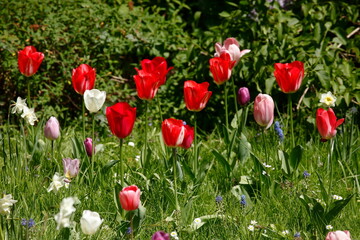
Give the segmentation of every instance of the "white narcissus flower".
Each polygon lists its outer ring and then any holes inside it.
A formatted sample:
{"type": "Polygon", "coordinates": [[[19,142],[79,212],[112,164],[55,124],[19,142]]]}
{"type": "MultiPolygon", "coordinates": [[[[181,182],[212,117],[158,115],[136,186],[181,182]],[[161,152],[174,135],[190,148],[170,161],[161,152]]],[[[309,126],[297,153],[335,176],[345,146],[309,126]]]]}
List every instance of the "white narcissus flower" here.
{"type": "Polygon", "coordinates": [[[29,124],[33,126],[35,121],[37,121],[38,120],[35,114],[34,109],[34,108],[29,109],[28,107],[24,106],[23,108],[23,112],[21,116],[23,118],[28,121],[29,124]]]}
{"type": "Polygon", "coordinates": [[[80,221],[82,232],[87,235],[91,235],[95,233],[96,233],[103,221],[103,219],[101,219],[99,214],[97,212],[93,212],[89,210],[84,210],[81,218],[80,221]]]}
{"type": "Polygon", "coordinates": [[[1,199],[0,200],[0,214],[2,215],[6,215],[10,214],[10,208],[13,204],[17,202],[17,200],[14,200],[11,194],[7,194],[9,195],[3,195],[5,196],[1,199]]]}
{"type": "Polygon", "coordinates": [[[60,208],[60,212],[54,216],[54,218],[57,223],[57,230],[60,230],[62,227],[67,228],[71,226],[72,225],[71,216],[76,210],[76,208],[72,205],[76,204],[80,203],[80,202],[77,197],[67,197],[69,198],[65,198],[61,201],[60,208]]]}
{"type": "Polygon", "coordinates": [[[86,90],[84,94],[84,100],[86,108],[92,113],[99,111],[103,105],[105,101],[106,97],[106,93],[105,91],[101,91],[97,89],[94,89],[90,90],[86,90]]]}
{"type": "Polygon", "coordinates": [[[16,113],[20,114],[23,110],[26,106],[27,108],[26,99],[22,99],[21,97],[17,97],[17,101],[13,104],[12,105],[13,107],[11,111],[12,114],[16,113]]]}
{"type": "Polygon", "coordinates": [[[321,94],[320,102],[323,103],[328,106],[335,106],[336,98],[330,91],[324,94],[321,94]]]}
{"type": "Polygon", "coordinates": [[[69,183],[66,183],[65,180],[66,178],[64,176],[60,176],[59,173],[56,172],[53,177],[52,180],[52,181],[48,189],[46,190],[49,192],[53,190],[56,192],[61,188],[65,186],[67,189],[69,185],[69,183]]]}

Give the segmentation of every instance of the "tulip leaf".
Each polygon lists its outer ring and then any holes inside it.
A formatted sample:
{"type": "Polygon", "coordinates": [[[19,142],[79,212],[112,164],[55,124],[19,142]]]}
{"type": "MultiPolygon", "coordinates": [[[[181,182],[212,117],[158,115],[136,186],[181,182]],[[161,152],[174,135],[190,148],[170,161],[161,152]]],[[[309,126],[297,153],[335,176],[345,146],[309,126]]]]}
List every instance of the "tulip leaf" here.
{"type": "Polygon", "coordinates": [[[121,161],[119,160],[112,160],[108,162],[102,169],[102,173],[105,173],[112,167],[119,162],[121,161]]]}
{"type": "Polygon", "coordinates": [[[220,154],[217,150],[214,149],[211,151],[212,153],[221,165],[225,168],[227,175],[229,175],[231,171],[229,163],[227,161],[224,156],[220,154]]]}
{"type": "Polygon", "coordinates": [[[345,199],[336,201],[330,205],[330,209],[327,213],[325,217],[328,222],[332,221],[341,211],[349,202],[354,195],[353,194],[351,195],[345,199]]]}
{"type": "Polygon", "coordinates": [[[303,152],[303,147],[299,145],[298,145],[292,149],[290,156],[290,165],[291,171],[296,171],[302,158],[303,152]]]}

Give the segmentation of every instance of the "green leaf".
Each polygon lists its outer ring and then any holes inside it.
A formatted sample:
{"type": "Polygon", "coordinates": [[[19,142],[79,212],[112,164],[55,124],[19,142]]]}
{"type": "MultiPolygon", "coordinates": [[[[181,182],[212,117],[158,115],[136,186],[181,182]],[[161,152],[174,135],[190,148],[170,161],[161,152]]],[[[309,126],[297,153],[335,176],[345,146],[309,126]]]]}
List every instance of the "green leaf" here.
{"type": "Polygon", "coordinates": [[[225,18],[229,18],[231,16],[228,12],[224,11],[218,14],[220,15],[220,16],[225,18]]]}
{"type": "Polygon", "coordinates": [[[303,152],[304,151],[302,146],[298,145],[292,149],[290,156],[290,167],[292,168],[291,171],[296,171],[302,158],[303,152]]]}
{"type": "Polygon", "coordinates": [[[354,195],[350,195],[350,196],[343,200],[340,200],[336,201],[330,205],[330,209],[327,213],[325,217],[328,222],[332,221],[341,211],[349,202],[354,195]]]}
{"type": "Polygon", "coordinates": [[[117,163],[121,161],[119,160],[112,160],[110,161],[103,167],[101,171],[103,172],[101,173],[106,173],[108,171],[110,171],[108,170],[116,164],[117,163]]]}
{"type": "Polygon", "coordinates": [[[231,170],[229,163],[227,161],[224,156],[221,155],[217,150],[213,149],[212,152],[212,153],[221,165],[224,167],[227,174],[228,175],[230,174],[231,170]]]}

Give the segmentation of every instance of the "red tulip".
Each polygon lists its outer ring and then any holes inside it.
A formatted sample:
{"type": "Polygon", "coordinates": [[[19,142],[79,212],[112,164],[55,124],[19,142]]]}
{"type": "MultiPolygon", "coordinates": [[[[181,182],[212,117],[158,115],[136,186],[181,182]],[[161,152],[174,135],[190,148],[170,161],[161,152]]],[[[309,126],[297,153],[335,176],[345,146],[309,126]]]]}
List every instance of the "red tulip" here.
{"type": "Polygon", "coordinates": [[[155,75],[151,73],[149,73],[143,70],[138,70],[136,69],[138,73],[138,75],[134,75],[134,78],[138,95],[140,99],[146,100],[150,100],[154,98],[161,84],[159,78],[155,75]]]}
{"type": "Polygon", "coordinates": [[[291,93],[295,92],[299,89],[303,79],[304,75],[304,64],[299,61],[295,61],[291,63],[280,64],[282,63],[275,63],[274,66],[275,68],[274,75],[279,86],[284,93],[291,93]]]}
{"type": "Polygon", "coordinates": [[[130,211],[138,209],[140,202],[140,190],[136,185],[132,185],[124,188],[122,190],[119,194],[119,198],[122,208],[127,211],[130,211]]]}
{"type": "Polygon", "coordinates": [[[254,105],[254,117],[256,122],[261,126],[268,128],[272,125],[274,117],[274,103],[272,97],[266,94],[260,94],[255,98],[254,105]]]}
{"type": "Polygon", "coordinates": [[[217,85],[221,85],[231,77],[231,71],[234,66],[236,62],[237,61],[232,61],[229,53],[225,52],[221,53],[220,57],[215,57],[210,59],[210,70],[213,76],[214,80],[217,85]]]}
{"type": "Polygon", "coordinates": [[[194,138],[194,128],[184,124],[185,123],[181,120],[174,119],[172,118],[168,118],[170,119],[165,119],[162,123],[162,134],[165,144],[170,147],[178,147],[189,148],[191,145],[194,138]]]}
{"type": "Polygon", "coordinates": [[[334,112],[330,107],[327,111],[321,108],[320,107],[317,111],[316,116],[316,124],[323,141],[325,141],[334,137],[335,136],[337,131],[336,128],[344,122],[344,118],[337,120],[337,119],[334,112]]]}
{"type": "Polygon", "coordinates": [[[350,233],[349,231],[338,231],[340,230],[333,232],[329,232],[327,235],[325,240],[351,240],[350,233]]]}
{"type": "Polygon", "coordinates": [[[184,86],[184,97],[187,109],[191,111],[200,111],[205,108],[206,105],[212,94],[212,92],[208,90],[209,84],[208,82],[204,82],[199,84],[194,81],[190,80],[189,81],[185,81],[184,86]]]}
{"type": "Polygon", "coordinates": [[[95,69],[86,64],[82,64],[77,68],[72,70],[72,84],[75,91],[80,94],[83,95],[86,90],[91,90],[94,88],[96,75],[95,69]]]}
{"type": "Polygon", "coordinates": [[[37,52],[36,48],[32,46],[28,46],[18,52],[18,65],[20,72],[24,75],[28,77],[34,75],[37,71],[44,58],[44,54],[41,52],[37,52]]]}
{"type": "Polygon", "coordinates": [[[156,76],[160,82],[160,86],[161,85],[165,84],[166,80],[166,77],[167,73],[174,67],[171,67],[167,68],[167,63],[164,57],[155,57],[153,60],[145,59],[141,61],[142,70],[148,73],[150,73],[156,76]]]}
{"type": "Polygon", "coordinates": [[[136,107],[132,108],[128,103],[124,102],[119,102],[121,103],[116,103],[115,105],[106,108],[106,115],[110,129],[113,134],[119,138],[124,138],[128,136],[132,131],[136,117],[136,107]]]}

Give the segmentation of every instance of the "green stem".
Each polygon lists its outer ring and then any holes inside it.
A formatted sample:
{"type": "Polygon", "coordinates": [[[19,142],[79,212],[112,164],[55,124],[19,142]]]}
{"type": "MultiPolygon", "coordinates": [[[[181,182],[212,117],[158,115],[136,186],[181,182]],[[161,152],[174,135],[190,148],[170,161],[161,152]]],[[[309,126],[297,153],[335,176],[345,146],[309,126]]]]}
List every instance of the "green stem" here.
{"type": "Polygon", "coordinates": [[[194,132],[194,158],[193,167],[194,171],[193,169],[195,175],[196,177],[196,175],[198,171],[197,172],[198,164],[198,154],[197,137],[197,115],[195,111],[194,116],[195,121],[194,132]]]}
{"type": "Polygon", "coordinates": [[[83,100],[82,102],[82,129],[83,139],[85,139],[85,105],[83,100]]]}
{"type": "Polygon", "coordinates": [[[54,140],[51,140],[51,157],[53,161],[55,159],[54,154],[54,140]]]}
{"type": "Polygon", "coordinates": [[[227,102],[228,94],[227,86],[227,82],[225,82],[224,87],[225,97],[224,101],[225,99],[225,113],[226,121],[225,119],[226,123],[226,130],[228,131],[229,128],[228,123],[228,100],[227,102]]]}
{"type": "Polygon", "coordinates": [[[173,151],[173,168],[174,182],[174,186],[175,202],[176,210],[180,210],[179,204],[178,202],[177,185],[177,176],[176,171],[177,165],[176,167],[177,163],[176,154],[176,149],[174,146],[173,151]]]}
{"type": "Polygon", "coordinates": [[[293,125],[293,120],[292,105],[292,101],[291,94],[288,94],[288,98],[289,112],[290,119],[291,129],[291,134],[292,144],[292,148],[296,147],[295,146],[294,132],[293,125]]]}
{"type": "Polygon", "coordinates": [[[145,101],[145,125],[144,127],[145,135],[144,150],[142,156],[142,166],[145,167],[147,156],[147,149],[148,145],[147,147],[148,142],[147,135],[148,118],[147,114],[148,110],[148,101],[145,101]]]}
{"type": "Polygon", "coordinates": [[[265,141],[265,128],[263,128],[262,136],[263,144],[265,152],[265,155],[266,163],[269,164],[269,160],[267,159],[269,159],[267,145],[265,141]]]}
{"type": "Polygon", "coordinates": [[[329,175],[329,186],[328,193],[330,196],[332,187],[333,169],[333,163],[332,158],[334,146],[334,139],[330,139],[329,148],[328,159],[329,175]]]}
{"type": "Polygon", "coordinates": [[[27,100],[29,105],[31,105],[31,101],[30,96],[31,95],[30,92],[30,82],[32,81],[27,81],[27,100]]]}
{"type": "Polygon", "coordinates": [[[91,165],[91,174],[89,175],[94,176],[94,170],[95,154],[95,114],[93,115],[92,124],[92,148],[91,165]]]}
{"type": "Polygon", "coordinates": [[[236,91],[235,78],[232,78],[233,93],[234,95],[234,101],[236,112],[236,113],[238,112],[238,108],[237,95],[236,91]]]}
{"type": "Polygon", "coordinates": [[[122,152],[123,140],[124,139],[120,138],[120,161],[119,163],[120,167],[119,165],[120,171],[120,176],[122,188],[123,187],[126,185],[122,183],[124,183],[124,173],[122,159],[122,152]]]}
{"type": "Polygon", "coordinates": [[[163,120],[162,113],[160,100],[159,97],[155,99],[157,99],[157,103],[159,112],[160,119],[162,123],[163,120]]]}

